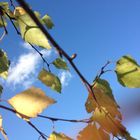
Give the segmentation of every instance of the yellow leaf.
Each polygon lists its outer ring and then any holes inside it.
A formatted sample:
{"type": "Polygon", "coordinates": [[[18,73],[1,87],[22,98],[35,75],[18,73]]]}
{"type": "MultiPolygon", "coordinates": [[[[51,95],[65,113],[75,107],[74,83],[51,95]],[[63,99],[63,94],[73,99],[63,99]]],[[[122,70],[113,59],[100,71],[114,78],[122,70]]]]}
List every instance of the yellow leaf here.
{"type": "Polygon", "coordinates": [[[55,103],[55,101],[47,96],[45,94],[41,89],[34,87],[33,87],[29,88],[29,89],[22,92],[16,95],[10,99],[8,101],[11,106],[16,110],[18,115],[22,118],[26,120],[29,120],[31,118],[37,117],[38,114],[42,112],[45,108],[54,103],[55,103]]]}
{"type": "Polygon", "coordinates": [[[126,138],[126,137],[132,140],[136,140],[135,139],[131,137],[129,133],[128,133],[126,129],[117,118],[113,118],[109,113],[104,107],[99,107],[101,108],[96,108],[94,114],[92,118],[92,120],[98,122],[101,127],[106,131],[109,133],[110,133],[114,136],[121,136],[122,138],[126,138]]]}
{"type": "MultiPolygon", "coordinates": [[[[122,117],[120,111],[119,113],[118,106],[115,101],[106,94],[105,94],[104,90],[103,90],[100,88],[95,87],[93,88],[94,94],[99,105],[105,107],[108,112],[114,117],[119,117],[117,118],[122,119],[122,117]]],[[[88,112],[90,112],[94,110],[95,110],[95,109],[97,106],[96,102],[93,98],[92,94],[90,92],[89,95],[85,105],[88,112]]]]}
{"type": "Polygon", "coordinates": [[[48,140],[72,140],[72,139],[65,135],[66,134],[53,132],[50,136],[48,140]]]}
{"type": "Polygon", "coordinates": [[[109,140],[110,138],[109,134],[108,134],[100,128],[98,129],[95,124],[88,124],[81,132],[80,130],[78,137],[77,135],[77,140],[109,140]]]}

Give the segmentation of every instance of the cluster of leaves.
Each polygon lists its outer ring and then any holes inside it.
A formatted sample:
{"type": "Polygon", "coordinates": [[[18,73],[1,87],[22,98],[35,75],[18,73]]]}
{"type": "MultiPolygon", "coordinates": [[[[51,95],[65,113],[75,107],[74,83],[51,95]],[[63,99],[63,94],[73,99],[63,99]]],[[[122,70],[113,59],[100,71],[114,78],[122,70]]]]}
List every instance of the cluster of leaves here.
{"type": "MultiPolygon", "coordinates": [[[[92,114],[90,118],[87,126],[81,131],[79,133],[76,140],[107,140],[111,139],[111,135],[114,137],[122,138],[128,140],[134,140],[127,131],[125,127],[121,124],[122,116],[119,110],[119,106],[115,100],[113,95],[112,90],[109,84],[105,79],[100,79],[101,74],[95,78],[94,82],[90,85],[91,89],[88,90],[89,94],[85,105],[87,113],[91,113],[92,114]]],[[[5,30],[9,19],[13,24],[15,28],[20,30],[20,34],[23,40],[28,43],[32,46],[34,45],[40,47],[44,49],[52,49],[49,41],[34,21],[25,10],[21,7],[15,7],[14,11],[10,10],[8,2],[0,2],[0,27],[5,30]]],[[[17,116],[30,123],[30,118],[34,118],[38,116],[42,111],[50,105],[55,103],[56,101],[45,94],[40,88],[35,87],[31,87],[23,92],[17,94],[13,97],[7,101],[12,107],[14,109],[17,116]]],[[[140,88],[140,70],[139,72],[140,67],[134,59],[130,56],[124,56],[118,60],[116,64],[116,68],[115,72],[119,83],[123,86],[131,88],[140,88]]],[[[62,88],[60,80],[57,75],[56,75],[49,70],[42,68],[38,75],[38,79],[45,85],[55,91],[61,93],[62,88]]],[[[0,48],[0,77],[6,79],[8,76],[8,70],[10,66],[10,62],[5,51],[0,48]]],[[[51,19],[47,14],[41,18],[40,13],[35,11],[34,13],[40,22],[50,30],[54,25],[51,19]]],[[[58,69],[69,70],[66,61],[59,55],[51,64],[55,66],[58,69]]],[[[48,139],[51,140],[73,140],[62,133],[53,132],[48,139]]],[[[8,139],[4,130],[2,126],[2,118],[0,115],[0,130],[4,137],[8,139]]],[[[1,95],[3,87],[0,84],[0,93],[1,95]]],[[[104,73],[104,71],[101,72],[104,73]]]]}

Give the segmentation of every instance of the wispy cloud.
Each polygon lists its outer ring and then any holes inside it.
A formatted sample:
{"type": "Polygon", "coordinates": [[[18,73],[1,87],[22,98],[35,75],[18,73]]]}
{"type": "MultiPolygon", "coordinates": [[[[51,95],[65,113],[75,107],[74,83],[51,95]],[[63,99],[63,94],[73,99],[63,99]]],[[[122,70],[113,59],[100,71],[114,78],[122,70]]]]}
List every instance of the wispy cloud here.
{"type": "Polygon", "coordinates": [[[68,86],[68,84],[72,77],[71,73],[68,71],[63,71],[59,73],[59,77],[62,85],[64,88],[64,86],[68,86]]]}
{"type": "MultiPolygon", "coordinates": [[[[12,63],[9,70],[9,75],[7,81],[8,86],[11,86],[12,84],[12,87],[19,86],[23,85],[22,86],[23,88],[27,88],[33,84],[36,80],[37,75],[39,67],[40,67],[42,63],[43,65],[42,60],[38,53],[32,49],[30,45],[27,43],[20,43],[20,45],[22,45],[24,49],[28,50],[27,53],[24,53],[17,57],[12,63]]],[[[71,73],[68,71],[61,71],[58,75],[59,77],[63,87],[68,85],[69,82],[72,77],[71,73]]],[[[42,53],[44,57],[49,58],[51,56],[53,51],[55,54],[54,50],[42,50],[41,53],[42,53]]]]}
{"type": "MultiPolygon", "coordinates": [[[[36,76],[37,70],[38,68],[40,63],[42,63],[41,57],[36,52],[29,49],[29,52],[25,54],[20,55],[16,61],[12,62],[11,66],[9,70],[9,75],[7,81],[7,83],[14,86],[22,84],[25,88],[28,87],[35,81],[36,77],[35,74],[36,76]]],[[[50,57],[51,53],[51,51],[45,50],[47,51],[43,50],[40,52],[46,57],[50,57]]],[[[29,44],[23,44],[24,48],[29,47],[31,46],[26,46],[29,44]]]]}

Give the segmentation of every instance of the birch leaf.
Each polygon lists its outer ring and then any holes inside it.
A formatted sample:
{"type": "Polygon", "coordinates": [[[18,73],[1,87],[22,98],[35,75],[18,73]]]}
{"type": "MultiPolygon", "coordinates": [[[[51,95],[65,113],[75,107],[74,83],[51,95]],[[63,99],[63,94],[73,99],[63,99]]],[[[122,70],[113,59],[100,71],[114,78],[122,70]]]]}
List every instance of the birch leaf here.
{"type": "Polygon", "coordinates": [[[52,88],[50,89],[52,89],[60,93],[61,93],[61,83],[58,77],[53,74],[52,73],[47,71],[48,70],[42,69],[43,70],[39,73],[38,78],[41,82],[42,80],[42,84],[43,83],[47,86],[52,88]]]}
{"type": "Polygon", "coordinates": [[[46,14],[46,15],[42,17],[42,23],[45,24],[48,29],[52,29],[54,25],[52,21],[51,17],[46,14]]]}
{"type": "Polygon", "coordinates": [[[96,108],[94,114],[92,118],[92,120],[98,122],[101,127],[106,131],[109,133],[110,133],[114,136],[121,136],[122,138],[126,138],[126,140],[137,140],[133,138],[132,138],[129,133],[128,133],[126,129],[117,118],[113,118],[110,114],[104,107],[99,107],[101,108],[96,108]]]}
{"type": "MultiPolygon", "coordinates": [[[[121,120],[122,118],[120,111],[118,110],[118,106],[116,102],[112,93],[112,91],[107,81],[102,79],[98,79],[98,81],[96,83],[93,88],[94,94],[98,103],[102,106],[106,108],[110,114],[114,117],[119,117],[121,120]]],[[[87,112],[90,113],[95,110],[95,109],[97,106],[96,102],[93,98],[92,93],[89,93],[89,95],[85,105],[86,107],[87,112]]]]}
{"type": "Polygon", "coordinates": [[[81,131],[80,131],[77,137],[77,140],[110,140],[110,138],[109,134],[107,134],[104,130],[100,129],[102,128],[98,129],[95,124],[89,124],[81,131]]]}
{"type": "Polygon", "coordinates": [[[44,34],[39,28],[29,15],[27,14],[23,8],[19,7],[17,7],[15,11],[15,15],[17,19],[18,24],[21,32],[22,37],[25,41],[34,45],[35,45],[45,48],[50,49],[51,47],[48,41],[48,40],[44,34]]]}
{"type": "Polygon", "coordinates": [[[61,69],[68,70],[68,67],[66,62],[64,62],[66,61],[61,58],[56,58],[53,62],[53,64],[56,68],[61,69]]]}
{"type": "Polygon", "coordinates": [[[139,88],[140,86],[140,67],[137,63],[131,56],[127,55],[125,56],[124,56],[117,61],[116,68],[116,72],[119,83],[123,86],[131,88],[139,88]]]}
{"type": "Polygon", "coordinates": [[[49,97],[45,95],[45,94],[41,89],[34,87],[32,87],[16,95],[10,99],[8,101],[11,106],[16,110],[18,115],[22,118],[26,120],[29,120],[31,118],[37,117],[37,115],[41,113],[44,109],[50,105],[55,103],[55,101],[49,97]]]}

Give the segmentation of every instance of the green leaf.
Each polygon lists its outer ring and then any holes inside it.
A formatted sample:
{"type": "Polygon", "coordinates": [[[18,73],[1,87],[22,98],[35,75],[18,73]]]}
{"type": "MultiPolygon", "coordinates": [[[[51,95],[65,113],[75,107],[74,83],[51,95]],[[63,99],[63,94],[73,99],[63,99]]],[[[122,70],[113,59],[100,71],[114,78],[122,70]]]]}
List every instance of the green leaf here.
{"type": "Polygon", "coordinates": [[[10,66],[9,62],[10,62],[7,57],[7,55],[1,48],[0,51],[0,77],[4,78],[5,80],[7,78],[8,74],[9,64],[10,66]]]}
{"type": "Polygon", "coordinates": [[[45,26],[49,29],[52,29],[54,25],[52,21],[51,17],[46,14],[43,18],[42,16],[42,21],[45,26]]]}
{"type": "Polygon", "coordinates": [[[48,139],[49,140],[73,140],[71,138],[62,133],[59,133],[53,132],[48,139]]]}
{"type": "Polygon", "coordinates": [[[18,7],[17,9],[16,7],[15,13],[16,19],[17,17],[17,22],[18,22],[22,37],[25,41],[34,45],[35,45],[45,48],[50,49],[51,47],[48,41],[48,40],[44,34],[39,28],[28,14],[20,7],[18,7]]]}
{"type": "Polygon", "coordinates": [[[38,78],[39,80],[43,82],[46,86],[51,87],[51,89],[52,89],[60,93],[61,93],[61,83],[58,77],[53,74],[52,73],[47,71],[48,70],[42,69],[43,70],[39,73],[38,78]]]}
{"type": "Polygon", "coordinates": [[[116,72],[118,80],[121,85],[125,87],[134,88],[139,88],[140,86],[140,67],[137,63],[131,56],[127,55],[122,57],[117,61],[116,68],[116,72]]]}
{"type": "Polygon", "coordinates": [[[53,63],[53,64],[56,68],[61,69],[68,70],[69,69],[67,65],[67,64],[64,59],[60,58],[58,58],[54,60],[53,63]]]}

